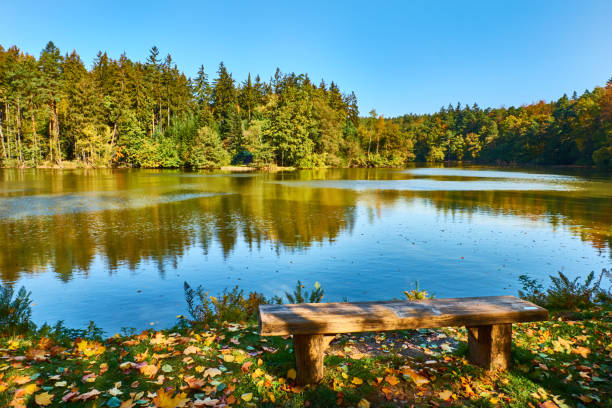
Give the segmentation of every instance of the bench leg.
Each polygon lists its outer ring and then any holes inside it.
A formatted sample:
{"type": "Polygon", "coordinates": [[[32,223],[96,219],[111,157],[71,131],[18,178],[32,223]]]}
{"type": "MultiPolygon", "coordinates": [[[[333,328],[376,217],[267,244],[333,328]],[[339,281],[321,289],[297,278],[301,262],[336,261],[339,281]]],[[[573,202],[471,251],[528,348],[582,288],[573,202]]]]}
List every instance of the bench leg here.
{"type": "Polygon", "coordinates": [[[294,352],[296,360],[297,374],[297,383],[301,385],[315,384],[321,381],[324,375],[324,366],[323,361],[324,357],[324,353],[330,342],[333,336],[317,335],[293,335],[294,352]]]}
{"type": "Polygon", "coordinates": [[[478,326],[467,327],[468,331],[468,359],[471,363],[479,366],[487,370],[504,369],[509,368],[511,360],[512,324],[500,324],[496,325],[478,326]]]}

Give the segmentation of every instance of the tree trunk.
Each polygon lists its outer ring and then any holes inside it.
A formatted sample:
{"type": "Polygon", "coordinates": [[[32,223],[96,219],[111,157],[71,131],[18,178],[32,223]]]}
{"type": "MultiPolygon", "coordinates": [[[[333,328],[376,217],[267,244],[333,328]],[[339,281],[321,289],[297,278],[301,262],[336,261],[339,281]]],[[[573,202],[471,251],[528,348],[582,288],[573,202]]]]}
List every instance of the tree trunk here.
{"type": "Polygon", "coordinates": [[[2,146],[3,152],[3,156],[6,160],[7,158],[7,154],[6,147],[4,141],[4,136],[2,126],[2,114],[0,111],[0,139],[2,146]]]}
{"type": "Polygon", "coordinates": [[[38,138],[36,128],[36,123],[35,119],[33,103],[31,99],[30,102],[30,115],[33,135],[34,153],[34,164],[38,164],[39,155],[38,138]]]}
{"type": "Polygon", "coordinates": [[[19,161],[20,165],[23,165],[24,161],[23,162],[23,157],[21,139],[22,128],[21,123],[21,113],[20,111],[21,107],[20,103],[20,99],[18,96],[17,101],[16,122],[17,126],[16,141],[16,148],[18,149],[18,153],[19,161]]]}
{"type": "Polygon", "coordinates": [[[54,118],[55,116],[54,125],[54,134],[56,145],[57,157],[57,161],[61,167],[62,162],[61,151],[60,139],[59,128],[59,120],[57,110],[57,106],[54,102],[54,118]]]}
{"type": "Polygon", "coordinates": [[[117,121],[115,121],[113,129],[113,131],[110,144],[110,149],[109,154],[110,152],[110,157],[107,158],[108,165],[110,166],[112,161],[112,154],[115,138],[117,130],[117,121]]]}

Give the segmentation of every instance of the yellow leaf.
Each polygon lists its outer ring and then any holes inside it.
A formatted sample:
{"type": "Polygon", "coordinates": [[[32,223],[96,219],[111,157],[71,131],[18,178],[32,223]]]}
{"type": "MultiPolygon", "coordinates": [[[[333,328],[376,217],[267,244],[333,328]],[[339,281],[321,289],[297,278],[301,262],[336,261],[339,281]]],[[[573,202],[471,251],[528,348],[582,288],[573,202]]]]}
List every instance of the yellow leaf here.
{"type": "Polygon", "coordinates": [[[583,358],[587,358],[588,354],[592,351],[589,348],[580,346],[582,347],[576,347],[572,349],[572,351],[573,353],[581,355],[583,358]]]}
{"type": "Polygon", "coordinates": [[[451,398],[452,394],[453,393],[449,390],[445,390],[438,393],[438,397],[443,400],[447,400],[451,398]]]}
{"type": "Polygon", "coordinates": [[[385,379],[389,384],[393,386],[399,383],[399,381],[397,377],[389,375],[390,376],[386,376],[385,379]]]}
{"type": "Polygon", "coordinates": [[[36,394],[35,397],[35,401],[37,405],[44,406],[50,405],[54,396],[54,395],[50,394],[47,392],[42,392],[44,393],[36,394]]]}
{"type": "Polygon", "coordinates": [[[363,384],[363,380],[361,378],[355,377],[354,377],[351,382],[356,385],[360,385],[363,384]]]}
{"type": "Polygon", "coordinates": [[[252,375],[253,378],[256,378],[264,374],[263,370],[262,370],[259,368],[257,368],[252,375]]]}
{"type": "Polygon", "coordinates": [[[150,378],[154,377],[157,372],[159,368],[158,366],[149,364],[144,366],[140,367],[140,371],[143,375],[148,377],[150,378]]]}
{"type": "Polygon", "coordinates": [[[170,389],[169,391],[165,392],[163,388],[160,388],[157,392],[155,397],[152,400],[156,407],[161,408],[176,408],[184,405],[188,400],[186,397],[188,395],[185,393],[180,393],[173,397],[172,395],[174,390],[170,389]]]}
{"type": "Polygon", "coordinates": [[[241,399],[242,399],[247,402],[251,401],[253,394],[251,393],[246,393],[241,395],[241,399]]]}
{"type": "Polygon", "coordinates": [[[358,402],[357,407],[360,408],[370,408],[370,402],[365,399],[362,399],[358,402]]]}
{"type": "Polygon", "coordinates": [[[429,379],[426,378],[416,372],[409,367],[403,367],[402,369],[402,373],[409,376],[414,382],[417,386],[418,386],[429,383],[429,379]]]}
{"type": "Polygon", "coordinates": [[[295,369],[292,368],[288,370],[287,374],[287,378],[294,380],[296,379],[296,374],[297,374],[295,369]]]}

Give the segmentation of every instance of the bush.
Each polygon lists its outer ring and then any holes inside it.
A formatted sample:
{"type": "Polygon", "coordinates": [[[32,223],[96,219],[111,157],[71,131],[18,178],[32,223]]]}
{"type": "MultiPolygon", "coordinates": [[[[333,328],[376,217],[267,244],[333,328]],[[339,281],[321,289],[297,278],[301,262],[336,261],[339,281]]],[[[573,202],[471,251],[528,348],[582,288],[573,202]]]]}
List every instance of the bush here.
{"type": "Polygon", "coordinates": [[[229,292],[226,288],[219,297],[211,296],[201,285],[194,289],[186,282],[184,282],[184,286],[185,296],[188,307],[188,311],[194,320],[208,324],[212,324],[216,321],[230,321],[235,322],[242,321],[246,321],[255,317],[258,311],[259,305],[266,303],[265,298],[260,294],[256,292],[251,292],[245,297],[243,290],[239,290],[237,285],[229,292]]]}
{"type": "Polygon", "coordinates": [[[324,295],[324,291],[319,283],[315,281],[314,290],[310,292],[303,290],[305,286],[298,280],[296,287],[292,293],[284,292],[290,304],[291,303],[320,303],[324,295]]]}
{"type": "Polygon", "coordinates": [[[612,146],[607,147],[603,147],[595,151],[592,156],[593,160],[596,165],[605,169],[612,169],[612,146]]]}
{"type": "Polygon", "coordinates": [[[418,281],[415,281],[415,289],[414,289],[410,291],[404,291],[404,294],[408,300],[415,301],[413,300],[433,299],[434,297],[433,295],[429,295],[427,291],[421,290],[419,290],[418,283],[418,281]]]}
{"type": "Polygon", "coordinates": [[[209,127],[205,126],[199,129],[193,143],[185,153],[183,158],[186,164],[193,168],[218,168],[229,163],[230,159],[229,153],[223,148],[222,142],[217,132],[209,127]]]}
{"type": "Polygon", "coordinates": [[[580,283],[578,278],[571,280],[561,272],[558,272],[558,276],[549,276],[552,282],[552,286],[544,292],[542,285],[525,275],[521,275],[519,278],[523,286],[523,290],[519,290],[519,297],[552,310],[575,310],[593,307],[597,304],[605,303],[609,303],[612,298],[611,289],[605,290],[600,286],[605,275],[606,279],[612,280],[610,272],[603,268],[596,282],[595,279],[595,273],[591,272],[586,278],[584,283],[580,283]]]}
{"type": "Polygon", "coordinates": [[[35,325],[30,321],[31,315],[31,306],[32,302],[30,299],[31,292],[26,291],[24,286],[17,292],[17,296],[13,299],[14,291],[14,287],[0,285],[0,335],[7,335],[12,336],[18,334],[25,334],[35,330],[35,325]]]}
{"type": "MultiPolygon", "coordinates": [[[[246,321],[256,318],[260,304],[283,304],[283,297],[277,296],[267,299],[261,294],[257,292],[250,292],[246,295],[237,285],[230,291],[226,288],[218,297],[212,296],[201,285],[194,289],[186,282],[184,282],[184,291],[189,313],[195,322],[202,322],[211,325],[216,322],[229,321],[233,322],[246,321]]],[[[322,300],[324,292],[320,284],[316,281],[313,292],[303,291],[304,285],[298,280],[296,287],[292,293],[285,293],[289,303],[318,303],[322,300]]]]}

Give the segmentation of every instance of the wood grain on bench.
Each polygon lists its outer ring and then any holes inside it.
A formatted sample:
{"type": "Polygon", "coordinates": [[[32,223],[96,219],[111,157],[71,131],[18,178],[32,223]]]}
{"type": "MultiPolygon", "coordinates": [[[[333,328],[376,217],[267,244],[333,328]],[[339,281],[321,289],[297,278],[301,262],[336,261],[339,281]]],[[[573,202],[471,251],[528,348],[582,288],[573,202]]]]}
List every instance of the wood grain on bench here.
{"type": "Polygon", "coordinates": [[[495,296],[487,297],[431,299],[415,301],[386,301],[339,303],[298,304],[276,305],[261,305],[259,311],[260,331],[262,336],[272,336],[294,334],[330,334],[356,332],[461,326],[480,326],[545,320],[549,317],[547,310],[527,301],[511,296],[495,296]]]}

